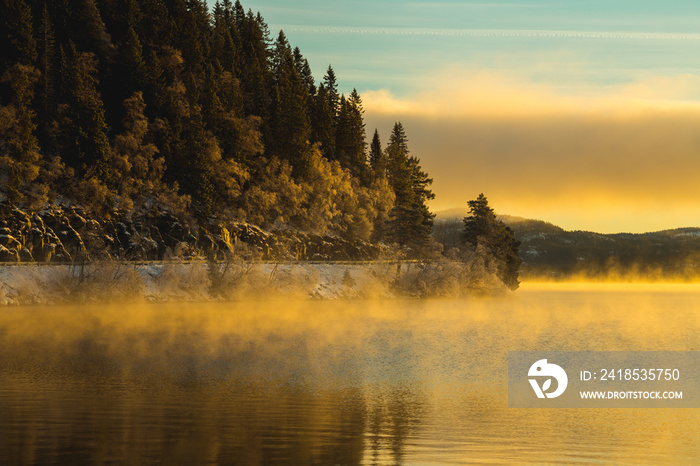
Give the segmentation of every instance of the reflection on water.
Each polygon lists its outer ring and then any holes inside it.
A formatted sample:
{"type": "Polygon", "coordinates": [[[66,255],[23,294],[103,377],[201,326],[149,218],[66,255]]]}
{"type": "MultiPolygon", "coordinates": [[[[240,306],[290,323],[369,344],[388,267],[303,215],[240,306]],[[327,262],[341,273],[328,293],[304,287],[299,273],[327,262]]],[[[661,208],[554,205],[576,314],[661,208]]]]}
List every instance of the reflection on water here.
{"type": "Polygon", "coordinates": [[[669,463],[687,464],[700,462],[698,410],[588,409],[507,409],[507,350],[697,350],[700,342],[700,290],[694,288],[526,286],[510,297],[493,299],[415,301],[285,302],[10,308],[0,310],[0,456],[10,463],[72,462],[293,464],[500,463],[524,462],[567,463],[578,461],[648,464],[669,463]]]}

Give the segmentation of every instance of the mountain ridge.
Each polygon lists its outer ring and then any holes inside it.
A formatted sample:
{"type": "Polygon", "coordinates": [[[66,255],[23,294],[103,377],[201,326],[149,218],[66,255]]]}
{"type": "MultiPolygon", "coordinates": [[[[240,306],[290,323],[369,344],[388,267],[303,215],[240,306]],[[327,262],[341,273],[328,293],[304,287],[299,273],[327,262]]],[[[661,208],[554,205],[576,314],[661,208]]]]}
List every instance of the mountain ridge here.
{"type": "MultiPolygon", "coordinates": [[[[545,221],[499,214],[500,219],[514,231],[517,240],[521,242],[519,254],[523,261],[521,270],[523,278],[564,278],[577,277],[595,279],[610,278],[664,280],[692,280],[700,278],[700,227],[683,227],[643,233],[603,233],[581,230],[567,230],[545,221]]],[[[444,244],[446,250],[462,247],[460,238],[462,226],[461,218],[454,211],[452,216],[440,216],[436,218],[434,237],[444,244]]]]}
{"type": "MultiPolygon", "coordinates": [[[[531,227],[538,224],[545,224],[556,230],[564,232],[585,232],[611,236],[620,235],[642,235],[669,232],[674,232],[680,230],[691,230],[700,231],[700,227],[687,226],[658,230],[654,230],[636,233],[623,231],[612,233],[605,233],[584,229],[578,229],[568,230],[551,222],[540,219],[535,219],[507,214],[497,214],[498,218],[512,228],[516,227],[521,228],[531,227]]],[[[461,220],[468,215],[468,209],[464,208],[452,208],[450,209],[445,209],[435,212],[435,221],[461,220]]]]}

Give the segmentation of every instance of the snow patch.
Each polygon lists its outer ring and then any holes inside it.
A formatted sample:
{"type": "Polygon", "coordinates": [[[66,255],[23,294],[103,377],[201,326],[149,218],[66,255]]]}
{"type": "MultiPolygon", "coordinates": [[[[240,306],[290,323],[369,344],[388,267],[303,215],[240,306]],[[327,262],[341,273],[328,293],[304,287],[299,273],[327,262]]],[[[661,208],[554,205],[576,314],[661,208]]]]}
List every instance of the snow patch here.
{"type": "Polygon", "coordinates": [[[81,265],[60,265],[8,266],[0,267],[0,305],[47,304],[72,302],[195,301],[225,301],[241,299],[359,299],[403,297],[455,297],[467,294],[499,294],[507,292],[507,287],[478,261],[468,263],[447,261],[425,262],[314,263],[308,262],[279,263],[265,262],[229,262],[211,263],[203,261],[183,263],[133,263],[99,262],[81,265]]]}

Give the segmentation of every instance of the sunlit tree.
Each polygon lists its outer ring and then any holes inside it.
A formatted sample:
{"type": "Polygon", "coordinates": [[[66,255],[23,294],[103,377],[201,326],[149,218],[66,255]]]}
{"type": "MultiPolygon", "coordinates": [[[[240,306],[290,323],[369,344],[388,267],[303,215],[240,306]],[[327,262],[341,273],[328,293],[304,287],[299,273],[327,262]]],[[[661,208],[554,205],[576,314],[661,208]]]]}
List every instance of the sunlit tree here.
{"type": "Polygon", "coordinates": [[[489,207],[487,199],[482,192],[476,200],[467,201],[471,214],[464,218],[463,243],[473,251],[485,251],[486,257],[480,258],[484,261],[494,263],[486,265],[494,265],[498,275],[505,285],[514,290],[519,287],[518,272],[522,261],[518,255],[520,242],[516,240],[512,230],[496,217],[494,210],[489,207]]]}

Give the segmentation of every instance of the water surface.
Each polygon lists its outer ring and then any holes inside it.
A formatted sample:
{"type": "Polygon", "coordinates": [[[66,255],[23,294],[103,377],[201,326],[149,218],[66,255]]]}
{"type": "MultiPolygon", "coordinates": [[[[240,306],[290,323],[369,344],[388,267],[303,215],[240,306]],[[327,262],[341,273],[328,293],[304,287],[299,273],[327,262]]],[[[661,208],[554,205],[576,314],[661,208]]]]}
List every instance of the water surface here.
{"type": "Polygon", "coordinates": [[[156,462],[187,464],[382,464],[545,463],[690,464],[700,462],[700,417],[696,409],[507,409],[507,351],[512,350],[699,350],[700,336],[700,289],[693,286],[527,285],[504,298],[449,300],[330,301],[96,305],[4,308],[0,312],[0,456],[10,463],[111,463],[148,464],[156,462]]]}

